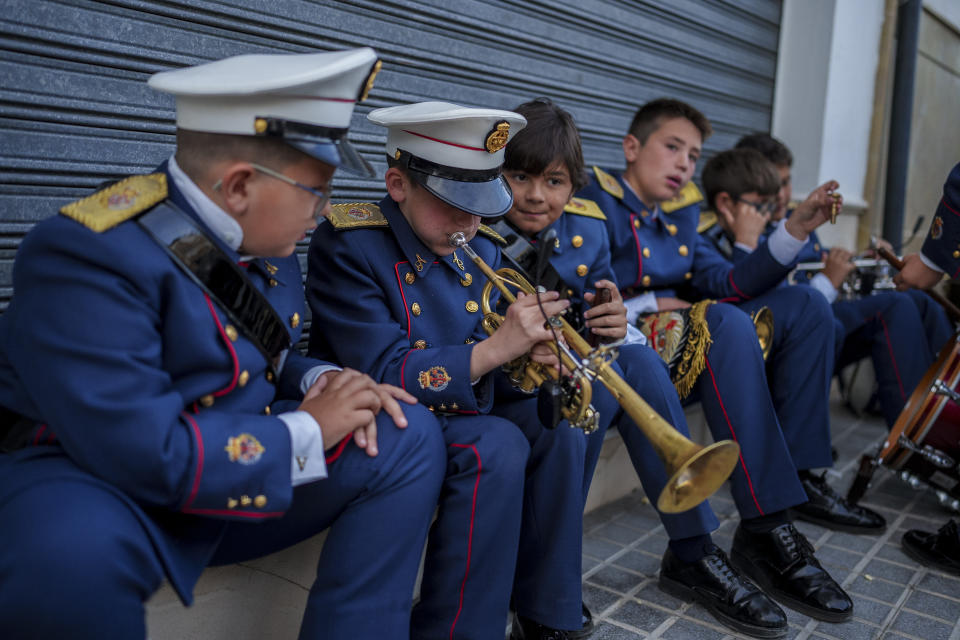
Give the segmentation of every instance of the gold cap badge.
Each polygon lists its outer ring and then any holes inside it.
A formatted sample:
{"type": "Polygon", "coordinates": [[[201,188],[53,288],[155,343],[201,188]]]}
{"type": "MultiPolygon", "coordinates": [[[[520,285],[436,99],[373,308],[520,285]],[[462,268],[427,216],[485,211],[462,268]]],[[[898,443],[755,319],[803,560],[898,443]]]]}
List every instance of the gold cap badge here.
{"type": "Polygon", "coordinates": [[[509,131],[510,125],[507,121],[503,121],[496,124],[486,138],[485,145],[486,150],[490,153],[494,153],[504,148],[509,138],[509,131]]]}

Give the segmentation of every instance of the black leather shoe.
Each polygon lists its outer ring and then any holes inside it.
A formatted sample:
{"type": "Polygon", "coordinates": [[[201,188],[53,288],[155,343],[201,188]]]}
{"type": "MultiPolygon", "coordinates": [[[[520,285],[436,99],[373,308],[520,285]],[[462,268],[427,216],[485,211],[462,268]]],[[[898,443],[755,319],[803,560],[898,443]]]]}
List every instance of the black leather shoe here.
{"type": "Polygon", "coordinates": [[[782,604],[816,619],[832,622],[841,622],[852,618],[853,606],[852,600],[840,586],[822,567],[815,557],[813,548],[804,536],[791,524],[783,524],[768,532],[757,534],[746,530],[741,526],[736,531],[731,552],[731,562],[769,595],[782,604]]]}
{"type": "Polygon", "coordinates": [[[880,534],[886,529],[886,522],[883,516],[867,508],[849,502],[828,485],[825,479],[825,474],[818,476],[801,477],[802,486],[808,497],[808,502],[792,507],[791,511],[795,518],[805,520],[831,529],[854,533],[869,534],[880,534]]]}
{"type": "Polygon", "coordinates": [[[716,546],[712,551],[696,563],[683,563],[668,548],[662,560],[659,581],[659,588],[669,594],[686,601],[695,601],[701,604],[721,623],[737,631],[759,638],[779,638],[788,633],[787,618],[782,609],[745,577],[731,566],[725,553],[716,546]]]}
{"type": "Polygon", "coordinates": [[[960,575],[960,528],[955,520],[950,520],[934,534],[918,530],[910,530],[905,533],[902,539],[902,544],[905,552],[913,558],[921,563],[942,571],[960,575]]]}
{"type": "Polygon", "coordinates": [[[582,628],[578,630],[562,630],[554,629],[518,615],[514,613],[511,629],[510,640],[585,640],[593,634],[594,626],[592,615],[586,605],[582,603],[582,628]]]}

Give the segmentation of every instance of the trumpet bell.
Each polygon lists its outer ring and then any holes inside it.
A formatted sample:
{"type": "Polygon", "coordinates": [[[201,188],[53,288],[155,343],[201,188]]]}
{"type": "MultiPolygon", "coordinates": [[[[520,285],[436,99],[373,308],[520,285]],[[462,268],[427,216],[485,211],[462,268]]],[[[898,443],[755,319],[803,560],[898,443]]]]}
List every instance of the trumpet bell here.
{"type": "Polygon", "coordinates": [[[687,458],[679,468],[672,474],[657,501],[657,509],[664,513],[679,513],[693,508],[718,490],[737,465],[740,451],[739,445],[733,441],[725,440],[702,448],[687,458]]]}
{"type": "Polygon", "coordinates": [[[774,322],[773,313],[768,307],[764,306],[754,312],[751,317],[754,324],[760,346],[762,351],[763,359],[767,359],[771,350],[774,336],[774,322]]]}

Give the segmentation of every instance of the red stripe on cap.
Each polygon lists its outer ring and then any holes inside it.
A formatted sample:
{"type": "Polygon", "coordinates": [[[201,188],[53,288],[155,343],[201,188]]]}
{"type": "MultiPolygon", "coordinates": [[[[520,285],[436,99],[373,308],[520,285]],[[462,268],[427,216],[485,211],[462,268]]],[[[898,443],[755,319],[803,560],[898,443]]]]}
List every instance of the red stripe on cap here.
{"type": "Polygon", "coordinates": [[[406,133],[419,137],[443,144],[460,148],[469,150],[487,152],[486,148],[473,147],[443,140],[408,130],[402,130],[406,133]]]}

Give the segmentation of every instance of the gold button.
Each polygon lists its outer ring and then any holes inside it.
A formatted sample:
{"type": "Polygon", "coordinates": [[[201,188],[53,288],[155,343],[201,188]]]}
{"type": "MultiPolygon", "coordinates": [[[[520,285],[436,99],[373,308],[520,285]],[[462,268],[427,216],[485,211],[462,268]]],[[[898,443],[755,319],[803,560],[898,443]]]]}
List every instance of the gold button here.
{"type": "Polygon", "coordinates": [[[650,250],[648,247],[644,247],[642,251],[642,254],[644,258],[649,258],[651,254],[650,250]]]}
{"type": "Polygon", "coordinates": [[[454,402],[450,405],[450,409],[453,410],[458,410],[458,404],[454,402]]]}
{"type": "Polygon", "coordinates": [[[244,387],[248,383],[250,376],[249,372],[246,369],[239,374],[237,382],[240,387],[244,387]]]}
{"type": "Polygon", "coordinates": [[[411,285],[415,283],[416,277],[413,272],[408,272],[405,276],[404,278],[405,282],[409,285],[411,285]]]}
{"type": "Polygon", "coordinates": [[[438,408],[442,411],[445,411],[447,408],[445,404],[446,403],[441,403],[440,407],[438,408]]]}
{"type": "Polygon", "coordinates": [[[814,248],[815,251],[820,251],[821,246],[817,243],[815,243],[813,248],[814,248]]]}
{"type": "Polygon", "coordinates": [[[240,504],[245,507],[251,505],[252,501],[250,497],[246,495],[242,495],[240,498],[240,504]]]}
{"type": "Polygon", "coordinates": [[[205,407],[210,407],[214,405],[215,399],[211,393],[200,398],[200,404],[205,407]]]}
{"type": "Polygon", "coordinates": [[[634,221],[634,225],[637,229],[638,228],[642,225],[641,224],[640,220],[636,219],[634,221]]]}
{"type": "Polygon", "coordinates": [[[270,263],[264,259],[264,266],[267,271],[270,275],[274,275],[278,272],[278,268],[270,263]]]}
{"type": "Polygon", "coordinates": [[[291,328],[296,328],[299,326],[300,322],[300,318],[299,314],[295,312],[290,318],[290,324],[291,328]]]}
{"type": "Polygon", "coordinates": [[[237,499],[232,498],[228,498],[227,503],[227,508],[229,509],[233,509],[237,507],[238,503],[237,499]]]}
{"type": "Polygon", "coordinates": [[[685,245],[680,245],[678,249],[678,251],[679,255],[683,256],[687,256],[689,252],[687,246],[685,245]]]}
{"type": "Polygon", "coordinates": [[[435,412],[435,407],[431,405],[429,407],[428,405],[428,410],[432,411],[430,412],[435,412]]]}
{"type": "Polygon", "coordinates": [[[463,278],[460,280],[460,284],[465,287],[467,287],[471,285],[473,281],[472,275],[469,273],[465,273],[463,278]]]}
{"type": "Polygon", "coordinates": [[[274,373],[273,375],[272,371],[267,371],[265,376],[267,381],[269,382],[273,382],[274,378],[274,373]]]}
{"type": "Polygon", "coordinates": [[[582,246],[583,242],[583,238],[579,235],[575,235],[571,240],[571,243],[573,247],[578,248],[582,246]]]}
{"type": "Polygon", "coordinates": [[[960,258],[960,251],[955,250],[952,255],[953,255],[954,258],[960,258]]]}
{"type": "Polygon", "coordinates": [[[238,338],[238,332],[236,328],[232,325],[229,324],[225,326],[224,330],[226,334],[230,341],[235,342],[238,338]]]}
{"type": "Polygon", "coordinates": [[[585,276],[588,272],[588,268],[585,264],[581,264],[577,267],[576,271],[577,275],[581,277],[585,276]]]}
{"type": "Polygon", "coordinates": [[[670,235],[676,235],[678,231],[677,226],[672,224],[668,224],[666,227],[670,235]]]}
{"type": "Polygon", "coordinates": [[[478,303],[472,300],[471,300],[466,303],[465,307],[468,312],[473,313],[478,311],[479,307],[478,303]]]}
{"type": "Polygon", "coordinates": [[[268,285],[271,287],[275,287],[279,284],[277,280],[271,277],[268,281],[268,285]]]}
{"type": "Polygon", "coordinates": [[[266,406],[264,409],[264,414],[267,415],[271,415],[271,410],[270,406],[266,406]]]}
{"type": "Polygon", "coordinates": [[[414,316],[419,316],[421,313],[421,308],[419,304],[420,303],[414,302],[411,306],[411,312],[412,312],[414,316]]]}
{"type": "Polygon", "coordinates": [[[649,216],[650,215],[648,211],[642,211],[641,214],[641,216],[645,218],[649,216]]]}
{"type": "Polygon", "coordinates": [[[687,272],[684,274],[684,278],[687,280],[692,279],[693,275],[692,272],[687,272]]]}
{"type": "Polygon", "coordinates": [[[254,125],[255,131],[257,134],[261,134],[265,133],[268,127],[268,123],[267,123],[266,119],[260,118],[256,118],[254,125]]]}
{"type": "Polygon", "coordinates": [[[421,340],[417,340],[414,344],[414,348],[417,349],[425,349],[427,345],[428,344],[424,341],[426,340],[419,339],[421,340]]]}
{"type": "Polygon", "coordinates": [[[474,344],[475,342],[476,341],[472,338],[468,338],[465,340],[465,344],[474,344]]]}
{"type": "Polygon", "coordinates": [[[651,279],[649,275],[644,275],[641,281],[641,282],[644,287],[649,286],[651,283],[651,279]]]}
{"type": "Polygon", "coordinates": [[[267,505],[267,500],[266,496],[262,495],[257,495],[254,499],[253,503],[256,508],[262,508],[267,505]]]}
{"type": "Polygon", "coordinates": [[[554,239],[554,246],[559,249],[560,245],[560,242],[559,237],[554,239]]]}

